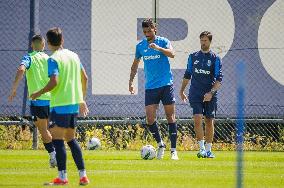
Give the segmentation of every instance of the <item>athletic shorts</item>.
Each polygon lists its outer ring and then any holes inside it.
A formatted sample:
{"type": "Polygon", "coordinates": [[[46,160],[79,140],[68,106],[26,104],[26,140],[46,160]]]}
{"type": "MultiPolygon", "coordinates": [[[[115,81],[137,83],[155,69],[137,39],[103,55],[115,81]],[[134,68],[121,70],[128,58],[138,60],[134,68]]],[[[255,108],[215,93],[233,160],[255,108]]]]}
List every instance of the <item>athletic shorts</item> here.
{"type": "Polygon", "coordinates": [[[68,114],[59,114],[57,113],[53,110],[50,115],[50,121],[49,128],[51,128],[55,126],[55,125],[59,127],[66,128],[72,128],[74,129],[77,125],[77,121],[78,113],[68,114]]]}
{"type": "Polygon", "coordinates": [[[36,122],[36,118],[44,119],[48,119],[49,115],[49,106],[37,106],[31,105],[30,108],[31,115],[34,121],[35,120],[36,122]]]}
{"type": "Polygon", "coordinates": [[[217,109],[217,98],[212,98],[211,101],[207,102],[190,102],[190,105],[193,109],[193,115],[198,114],[202,114],[207,118],[215,118],[217,109]]]}
{"type": "Polygon", "coordinates": [[[170,105],[175,103],[174,90],[173,85],[168,85],[159,88],[151,89],[146,89],[145,92],[145,106],[156,104],[159,104],[161,100],[163,104],[164,105],[170,105]]]}

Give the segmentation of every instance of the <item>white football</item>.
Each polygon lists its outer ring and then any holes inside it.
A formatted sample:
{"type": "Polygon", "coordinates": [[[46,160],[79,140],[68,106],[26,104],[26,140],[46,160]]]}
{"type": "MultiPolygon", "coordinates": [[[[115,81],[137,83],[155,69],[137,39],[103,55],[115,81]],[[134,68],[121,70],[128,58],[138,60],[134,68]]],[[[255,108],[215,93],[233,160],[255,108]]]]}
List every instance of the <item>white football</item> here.
{"type": "Polygon", "coordinates": [[[141,150],[141,158],[145,160],[151,160],[155,158],[156,156],[156,149],[151,145],[145,145],[147,146],[143,146],[141,150]]]}
{"type": "Polygon", "coordinates": [[[90,150],[95,150],[100,148],[101,147],[101,143],[99,139],[95,137],[94,137],[90,139],[87,144],[87,149],[90,150]]]}

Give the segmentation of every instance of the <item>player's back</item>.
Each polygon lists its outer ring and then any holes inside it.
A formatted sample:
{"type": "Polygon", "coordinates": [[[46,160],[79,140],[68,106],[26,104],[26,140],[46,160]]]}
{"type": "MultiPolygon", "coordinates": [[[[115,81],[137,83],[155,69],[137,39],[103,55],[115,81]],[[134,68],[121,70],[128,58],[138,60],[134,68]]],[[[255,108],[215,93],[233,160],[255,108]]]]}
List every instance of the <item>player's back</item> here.
{"type": "Polygon", "coordinates": [[[76,104],[81,103],[83,100],[82,88],[81,79],[81,73],[80,60],[77,54],[67,49],[62,49],[54,52],[50,57],[52,59],[56,61],[58,66],[59,73],[58,78],[58,85],[51,91],[52,95],[51,100],[51,107],[56,106],[60,106],[76,104]]]}
{"type": "MultiPolygon", "coordinates": [[[[30,63],[29,67],[27,67],[26,75],[28,87],[29,94],[33,93],[33,92],[37,91],[42,88],[47,84],[49,80],[48,75],[48,65],[47,61],[49,57],[48,55],[43,52],[39,51],[35,51],[33,52],[32,52],[27,55],[30,59],[30,63]]],[[[49,100],[50,98],[50,93],[48,92],[38,98],[44,100],[49,100]]]]}

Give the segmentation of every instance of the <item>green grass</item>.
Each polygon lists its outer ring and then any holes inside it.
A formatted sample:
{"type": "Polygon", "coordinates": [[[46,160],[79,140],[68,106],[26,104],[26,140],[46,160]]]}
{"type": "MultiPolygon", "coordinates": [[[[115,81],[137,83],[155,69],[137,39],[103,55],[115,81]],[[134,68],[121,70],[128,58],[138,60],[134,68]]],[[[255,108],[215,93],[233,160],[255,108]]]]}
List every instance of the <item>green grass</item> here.
{"type": "MultiPolygon", "coordinates": [[[[215,152],[217,158],[213,159],[198,159],[195,152],[179,152],[180,161],[171,161],[169,158],[169,151],[166,152],[165,159],[161,161],[157,160],[148,161],[140,159],[139,151],[84,151],[84,156],[88,175],[91,182],[88,187],[104,188],[117,187],[125,188],[128,187],[134,188],[139,187],[155,188],[174,187],[235,187],[236,175],[236,153],[231,151],[227,152],[225,151],[215,152]]],[[[52,180],[57,174],[57,170],[48,168],[48,157],[45,151],[19,150],[0,150],[0,187],[42,187],[43,183],[52,180]]],[[[245,152],[244,169],[244,187],[284,187],[284,152],[245,152]]],[[[70,153],[68,151],[68,162],[67,166],[69,183],[69,187],[78,187],[78,174],[70,153]]]]}

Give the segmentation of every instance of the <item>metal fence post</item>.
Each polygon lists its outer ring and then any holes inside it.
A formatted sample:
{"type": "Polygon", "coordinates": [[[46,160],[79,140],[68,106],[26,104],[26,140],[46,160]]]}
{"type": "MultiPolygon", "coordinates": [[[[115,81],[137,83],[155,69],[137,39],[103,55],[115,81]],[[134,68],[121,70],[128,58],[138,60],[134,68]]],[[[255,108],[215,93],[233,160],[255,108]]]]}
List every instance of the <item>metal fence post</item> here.
{"type": "Polygon", "coordinates": [[[38,131],[37,127],[33,124],[34,125],[32,129],[33,129],[33,138],[32,145],[32,149],[37,150],[38,148],[38,131]]]}
{"type": "MultiPolygon", "coordinates": [[[[31,37],[32,39],[33,35],[38,34],[40,33],[39,24],[39,0],[31,0],[30,3],[30,25],[29,42],[29,51],[32,51],[30,41],[31,43],[31,37]]],[[[36,126],[34,124],[33,129],[33,141],[32,148],[34,149],[38,149],[38,131],[36,126]]],[[[25,101],[23,104],[23,109],[27,108],[26,107],[27,93],[27,84],[25,81],[24,99],[23,101],[25,101]]],[[[25,114],[25,110],[23,110],[23,114],[25,114]]]]}

